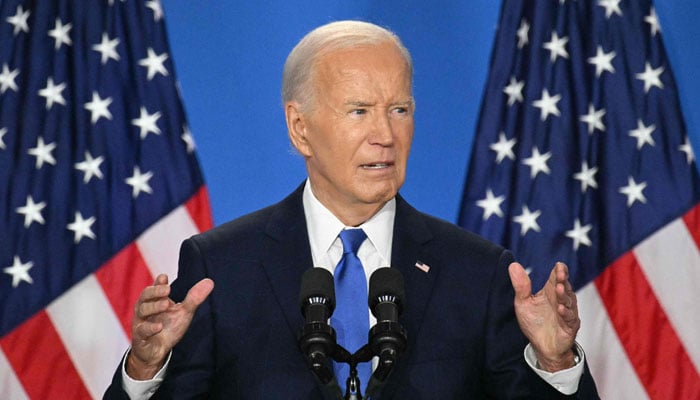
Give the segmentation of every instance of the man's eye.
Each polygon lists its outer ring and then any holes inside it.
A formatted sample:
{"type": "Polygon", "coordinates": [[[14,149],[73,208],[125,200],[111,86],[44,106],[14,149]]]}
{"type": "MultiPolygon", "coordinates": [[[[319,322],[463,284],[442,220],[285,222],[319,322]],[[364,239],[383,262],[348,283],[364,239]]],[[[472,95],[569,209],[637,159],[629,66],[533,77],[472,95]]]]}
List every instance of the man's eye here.
{"type": "Polygon", "coordinates": [[[362,115],[366,114],[367,110],[365,109],[353,109],[351,112],[351,114],[358,115],[362,115]]]}

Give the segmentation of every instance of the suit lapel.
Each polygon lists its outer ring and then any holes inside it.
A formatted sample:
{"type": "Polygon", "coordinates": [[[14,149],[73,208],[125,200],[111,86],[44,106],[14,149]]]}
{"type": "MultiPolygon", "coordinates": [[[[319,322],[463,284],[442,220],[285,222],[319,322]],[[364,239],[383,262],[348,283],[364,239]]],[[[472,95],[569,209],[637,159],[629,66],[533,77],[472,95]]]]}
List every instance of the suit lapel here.
{"type": "Polygon", "coordinates": [[[264,269],[278,303],[282,309],[289,326],[295,336],[299,333],[303,323],[303,318],[299,307],[298,298],[302,274],[307,269],[312,267],[312,259],[303,207],[302,194],[304,185],[301,186],[276,206],[266,226],[263,241],[264,253],[262,257],[264,269]]]}
{"type": "Polygon", "coordinates": [[[430,265],[433,257],[426,250],[426,245],[432,238],[432,234],[426,224],[423,216],[404,201],[401,196],[397,196],[397,201],[392,250],[392,267],[400,270],[404,278],[407,298],[401,321],[408,334],[409,349],[414,343],[422,324],[423,318],[439,269],[437,265],[430,265]],[[416,262],[422,262],[431,266],[427,273],[416,267],[416,262]]]}
{"type": "MultiPolygon", "coordinates": [[[[302,273],[313,265],[302,201],[303,184],[294,192],[275,207],[265,229],[264,244],[263,267],[268,278],[274,294],[294,335],[299,334],[304,322],[297,302],[302,273]]],[[[401,196],[397,196],[397,202],[392,249],[392,267],[400,270],[404,278],[407,297],[401,321],[408,333],[409,349],[413,345],[420,329],[429,299],[439,271],[438,264],[431,264],[433,257],[426,249],[426,245],[432,238],[432,234],[426,224],[423,216],[404,201],[401,196]],[[426,273],[414,265],[419,261],[430,265],[430,270],[426,273]]]]}

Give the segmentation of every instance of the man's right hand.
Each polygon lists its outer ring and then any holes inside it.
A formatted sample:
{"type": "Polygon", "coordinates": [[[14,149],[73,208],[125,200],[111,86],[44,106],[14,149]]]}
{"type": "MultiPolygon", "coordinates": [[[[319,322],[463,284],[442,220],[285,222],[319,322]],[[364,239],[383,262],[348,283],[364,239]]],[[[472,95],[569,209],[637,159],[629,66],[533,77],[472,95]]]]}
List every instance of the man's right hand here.
{"type": "Polygon", "coordinates": [[[201,280],[189,290],[183,302],[175,303],[169,298],[170,288],[167,275],[163,274],[157,276],[153,286],[146,287],[142,292],[135,306],[132,324],[132,342],[126,365],[126,372],[132,378],[138,380],[147,380],[153,378],[162,367],[172,348],[179,342],[190,325],[197,307],[206,299],[213,289],[215,283],[210,279],[206,278],[201,280]]]}

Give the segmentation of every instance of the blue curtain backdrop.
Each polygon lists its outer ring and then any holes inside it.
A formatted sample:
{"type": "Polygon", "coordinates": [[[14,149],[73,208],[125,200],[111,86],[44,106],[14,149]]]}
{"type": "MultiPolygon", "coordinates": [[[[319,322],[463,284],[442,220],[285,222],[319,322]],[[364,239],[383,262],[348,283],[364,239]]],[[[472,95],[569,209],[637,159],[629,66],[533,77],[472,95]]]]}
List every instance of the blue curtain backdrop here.
{"type": "MultiPolygon", "coordinates": [[[[162,0],[173,57],[191,130],[197,142],[199,154],[210,193],[215,225],[280,200],[306,177],[302,159],[292,153],[287,137],[280,97],[281,71],[286,55],[301,37],[316,26],[338,19],[362,19],[388,27],[398,33],[413,55],[415,67],[414,95],[417,101],[416,128],[407,181],[402,194],[419,209],[450,221],[456,220],[500,8],[500,1],[490,0],[444,1],[277,1],[267,2],[162,0]]],[[[661,25],[662,35],[678,85],[688,132],[696,154],[700,154],[700,107],[697,102],[700,88],[700,47],[700,3],[696,0],[655,0],[655,6],[661,25]]]]}

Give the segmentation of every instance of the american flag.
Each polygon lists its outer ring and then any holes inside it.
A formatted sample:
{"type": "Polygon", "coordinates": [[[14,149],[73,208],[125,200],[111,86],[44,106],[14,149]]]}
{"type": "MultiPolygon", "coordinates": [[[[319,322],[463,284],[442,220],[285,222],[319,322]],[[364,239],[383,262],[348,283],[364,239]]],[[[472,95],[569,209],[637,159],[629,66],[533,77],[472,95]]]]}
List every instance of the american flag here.
{"type": "Polygon", "coordinates": [[[680,108],[677,89],[662,42],[659,20],[650,0],[544,0],[538,1],[504,0],[460,214],[459,224],[509,248],[530,269],[534,287],[539,290],[556,260],[567,262],[578,297],[582,326],[579,336],[602,399],[700,399],[700,270],[700,182],[680,108]]]}
{"type": "Polygon", "coordinates": [[[107,1],[56,0],[48,1],[1,0],[0,9],[0,399],[100,399],[129,343],[132,309],[139,292],[160,272],[175,277],[179,244],[184,238],[212,226],[209,203],[180,99],[168,46],[161,5],[158,1],[125,0],[107,1]]]}

